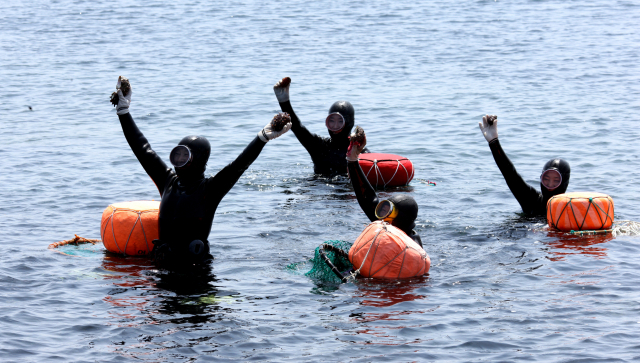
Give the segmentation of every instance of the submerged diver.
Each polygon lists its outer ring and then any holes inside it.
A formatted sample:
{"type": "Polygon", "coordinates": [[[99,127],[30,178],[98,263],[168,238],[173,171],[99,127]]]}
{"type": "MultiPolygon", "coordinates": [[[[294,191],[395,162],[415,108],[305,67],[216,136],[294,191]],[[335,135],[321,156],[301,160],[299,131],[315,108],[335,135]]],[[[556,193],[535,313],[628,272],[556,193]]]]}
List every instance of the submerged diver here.
{"type": "Polygon", "coordinates": [[[152,149],[148,141],[138,128],[129,112],[132,91],[130,88],[123,94],[120,88],[121,81],[125,82],[126,78],[118,77],[117,96],[113,102],[117,107],[117,112],[125,137],[135,155],[144,169],[156,185],[161,195],[161,201],[159,209],[159,240],[155,240],[152,255],[156,262],[164,266],[206,264],[212,260],[208,239],[216,209],[221,200],[258,156],[267,142],[280,136],[291,128],[291,123],[286,124],[282,130],[277,132],[271,129],[271,123],[264,127],[235,160],[218,172],[215,176],[205,177],[204,173],[211,150],[209,141],[203,136],[185,136],[170,153],[170,160],[176,170],[167,166],[164,162],[152,149]]]}
{"type": "Polygon", "coordinates": [[[414,231],[415,223],[418,213],[418,205],[412,196],[405,194],[396,194],[385,200],[379,201],[374,189],[367,179],[358,161],[358,157],[366,145],[366,137],[362,129],[356,126],[356,131],[352,135],[346,158],[350,177],[359,205],[371,221],[383,220],[400,229],[421,247],[423,247],[420,236],[414,231]],[[361,133],[361,140],[356,140],[355,135],[361,133]]]}
{"type": "MultiPolygon", "coordinates": [[[[347,165],[345,157],[349,144],[349,136],[354,123],[354,109],[350,102],[344,101],[337,101],[330,107],[328,116],[325,121],[330,137],[326,138],[310,132],[301,122],[295,113],[290,102],[289,94],[290,78],[286,76],[273,87],[282,111],[288,113],[292,120],[292,131],[311,156],[314,166],[314,172],[324,176],[347,175],[347,165]]],[[[364,148],[363,153],[370,152],[364,148]]]]}
{"type": "Polygon", "coordinates": [[[535,188],[526,183],[522,177],[518,174],[515,168],[503,150],[498,139],[497,122],[497,116],[485,115],[479,125],[481,130],[489,145],[495,161],[504,177],[509,188],[521,206],[524,213],[531,215],[546,215],[548,200],[552,197],[566,192],[569,183],[570,175],[570,167],[568,162],[559,158],[550,159],[544,166],[540,178],[540,186],[542,192],[538,192],[535,188]]]}

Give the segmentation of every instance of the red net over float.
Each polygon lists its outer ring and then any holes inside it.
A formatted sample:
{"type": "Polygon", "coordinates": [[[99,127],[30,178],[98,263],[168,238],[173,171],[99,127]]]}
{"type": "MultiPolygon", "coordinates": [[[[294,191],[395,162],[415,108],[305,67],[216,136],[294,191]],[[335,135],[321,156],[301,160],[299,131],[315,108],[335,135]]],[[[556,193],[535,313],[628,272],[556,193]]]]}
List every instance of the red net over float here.
{"type": "Polygon", "coordinates": [[[414,169],[413,164],[408,158],[393,154],[373,153],[359,154],[359,163],[370,184],[375,188],[381,188],[401,186],[407,185],[414,178],[414,169]]]}

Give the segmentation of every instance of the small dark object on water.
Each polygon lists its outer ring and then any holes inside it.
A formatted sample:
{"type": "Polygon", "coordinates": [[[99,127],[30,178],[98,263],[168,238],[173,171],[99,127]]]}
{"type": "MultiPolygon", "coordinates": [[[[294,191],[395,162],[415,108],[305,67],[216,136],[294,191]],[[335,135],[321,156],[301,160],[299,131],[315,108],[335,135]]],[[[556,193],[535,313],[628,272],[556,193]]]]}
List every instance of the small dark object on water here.
{"type": "MultiPolygon", "coordinates": [[[[128,79],[124,77],[120,76],[119,80],[120,82],[120,88],[119,88],[122,92],[123,96],[127,96],[129,92],[131,87],[128,79]]],[[[111,98],[110,100],[112,104],[116,107],[119,101],[119,97],[117,91],[112,93],[111,98]]]]}
{"type": "Polygon", "coordinates": [[[273,117],[271,123],[272,130],[278,132],[282,130],[287,123],[291,122],[291,118],[289,114],[285,112],[277,114],[273,117]]]}
{"type": "Polygon", "coordinates": [[[492,126],[497,119],[497,116],[495,115],[490,115],[487,117],[487,121],[490,126],[492,126]]]}
{"type": "Polygon", "coordinates": [[[33,111],[32,107],[30,106],[28,106],[29,110],[33,111]]]}
{"type": "Polygon", "coordinates": [[[356,126],[354,131],[351,135],[351,141],[358,144],[362,146],[366,144],[366,138],[364,129],[359,126],[356,126]]]}

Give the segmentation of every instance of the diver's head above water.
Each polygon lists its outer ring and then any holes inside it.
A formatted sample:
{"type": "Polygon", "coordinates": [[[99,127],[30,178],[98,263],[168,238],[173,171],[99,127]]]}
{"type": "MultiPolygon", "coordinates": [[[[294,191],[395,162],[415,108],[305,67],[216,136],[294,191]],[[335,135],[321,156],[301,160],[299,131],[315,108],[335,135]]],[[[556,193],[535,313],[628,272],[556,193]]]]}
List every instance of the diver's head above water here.
{"type": "Polygon", "coordinates": [[[570,175],[570,167],[568,162],[560,158],[555,158],[550,160],[544,165],[540,179],[541,190],[544,197],[548,199],[555,195],[561,194],[566,192],[569,183],[570,175]]]}
{"type": "Polygon", "coordinates": [[[330,108],[325,123],[328,129],[331,138],[339,138],[347,140],[352,128],[354,125],[354,115],[355,113],[353,105],[347,101],[336,101],[330,108]]]}
{"type": "Polygon", "coordinates": [[[192,135],[183,138],[171,152],[170,157],[170,162],[174,165],[176,172],[179,177],[189,179],[203,177],[210,154],[211,148],[209,141],[205,137],[192,135]]]}
{"type": "Polygon", "coordinates": [[[405,194],[396,194],[391,197],[378,203],[374,213],[378,219],[383,220],[399,228],[409,234],[415,226],[415,220],[418,214],[418,205],[412,196],[405,194]]]}

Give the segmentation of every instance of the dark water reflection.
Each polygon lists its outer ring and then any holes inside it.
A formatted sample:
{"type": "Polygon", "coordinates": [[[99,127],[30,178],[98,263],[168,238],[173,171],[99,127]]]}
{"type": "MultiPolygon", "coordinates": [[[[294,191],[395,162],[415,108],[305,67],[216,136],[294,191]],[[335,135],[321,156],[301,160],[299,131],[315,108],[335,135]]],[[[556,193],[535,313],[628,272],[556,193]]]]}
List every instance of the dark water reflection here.
{"type": "Polygon", "coordinates": [[[549,253],[554,257],[548,257],[552,261],[559,261],[565,259],[567,255],[580,254],[590,256],[599,259],[605,259],[607,256],[606,242],[612,241],[615,238],[610,234],[580,235],[576,235],[555,231],[549,231],[547,234],[548,238],[546,244],[551,247],[549,253]]]}
{"type": "MultiPolygon", "coordinates": [[[[171,349],[185,350],[205,344],[216,331],[211,328],[226,320],[226,315],[233,309],[225,308],[224,304],[231,302],[238,298],[238,292],[224,291],[217,286],[218,282],[210,266],[177,271],[158,270],[145,258],[125,258],[106,253],[102,263],[102,268],[110,273],[104,279],[113,285],[103,300],[110,306],[106,312],[110,325],[120,328],[134,328],[144,333],[135,337],[135,344],[125,340],[113,343],[113,351],[128,359],[144,359],[152,351],[159,352],[171,349]],[[185,334],[193,334],[192,338],[184,339],[178,337],[185,334]]],[[[182,356],[178,353],[174,358],[187,358],[189,354],[182,356]]]]}

